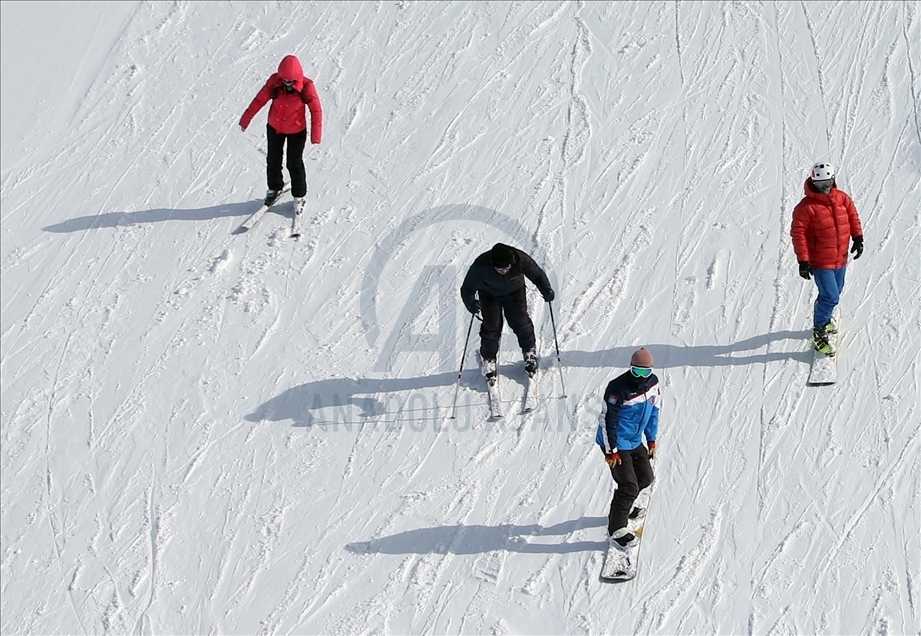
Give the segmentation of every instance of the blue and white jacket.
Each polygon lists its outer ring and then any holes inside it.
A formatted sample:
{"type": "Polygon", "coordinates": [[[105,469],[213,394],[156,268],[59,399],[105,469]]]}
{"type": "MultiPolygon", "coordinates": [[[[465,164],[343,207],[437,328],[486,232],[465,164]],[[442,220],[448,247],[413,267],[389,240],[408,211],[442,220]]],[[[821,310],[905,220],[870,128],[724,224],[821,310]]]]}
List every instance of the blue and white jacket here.
{"type": "Polygon", "coordinates": [[[610,382],[605,389],[602,410],[600,415],[596,441],[606,455],[616,450],[626,452],[640,447],[644,435],[648,442],[655,442],[658,428],[660,395],[659,381],[655,373],[646,378],[637,378],[627,371],[610,382]]]}

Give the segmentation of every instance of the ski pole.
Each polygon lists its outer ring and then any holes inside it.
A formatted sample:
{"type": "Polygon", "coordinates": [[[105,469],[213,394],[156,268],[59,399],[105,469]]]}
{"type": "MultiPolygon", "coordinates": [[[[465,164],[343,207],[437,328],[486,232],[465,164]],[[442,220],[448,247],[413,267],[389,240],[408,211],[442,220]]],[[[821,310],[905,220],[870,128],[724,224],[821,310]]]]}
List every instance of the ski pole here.
{"type": "Polygon", "coordinates": [[[456,384],[453,404],[452,409],[452,413],[449,419],[456,419],[456,408],[458,397],[460,383],[470,336],[476,314],[472,314],[466,337],[459,371],[456,384]]]}
{"type": "Polygon", "coordinates": [[[567,398],[563,376],[561,359],[558,341],[554,315],[552,307],[552,303],[548,303],[550,310],[550,314],[554,337],[558,366],[561,382],[561,386],[563,394],[562,397],[567,398]]]}

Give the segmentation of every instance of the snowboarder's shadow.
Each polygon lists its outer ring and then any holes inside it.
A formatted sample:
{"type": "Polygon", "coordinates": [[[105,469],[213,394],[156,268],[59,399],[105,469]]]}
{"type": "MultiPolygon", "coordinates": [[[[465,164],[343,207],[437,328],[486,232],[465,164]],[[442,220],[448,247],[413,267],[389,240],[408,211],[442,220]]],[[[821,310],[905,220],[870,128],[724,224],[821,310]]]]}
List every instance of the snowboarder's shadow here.
{"type": "MultiPolygon", "coordinates": [[[[411,378],[346,378],[319,380],[293,387],[264,403],[244,418],[248,421],[294,421],[294,426],[307,427],[317,424],[350,425],[392,416],[418,422],[428,419],[445,419],[450,403],[437,405],[434,400],[438,391],[427,390],[453,386],[459,376],[455,371],[411,378]],[[313,413],[325,410],[332,420],[319,420],[313,413]]],[[[733,366],[793,360],[808,364],[812,353],[802,347],[795,351],[766,351],[770,343],[782,340],[806,341],[807,331],[792,330],[761,335],[728,345],[685,346],[646,344],[660,368],[733,366]],[[763,349],[757,353],[745,353],[757,349],[763,349]]],[[[570,350],[561,352],[563,367],[623,369],[635,349],[634,345],[593,351],[570,350]]],[[[458,407],[465,408],[482,392],[481,404],[486,405],[485,388],[479,369],[466,368],[462,374],[461,387],[469,390],[464,392],[458,407]]],[[[525,376],[521,362],[500,364],[500,372],[505,379],[524,386],[525,376]]],[[[541,361],[541,369],[551,372],[556,364],[555,356],[545,355],[541,361]]]]}
{"type": "Polygon", "coordinates": [[[607,517],[584,517],[546,527],[535,524],[527,525],[504,524],[496,526],[474,525],[457,525],[415,529],[368,541],[352,543],[345,546],[347,551],[357,554],[444,554],[467,555],[498,551],[547,554],[563,554],[587,551],[604,551],[608,543],[601,541],[579,541],[568,543],[529,543],[526,537],[538,537],[568,535],[580,530],[607,526],[607,517]]]}
{"type": "Polygon", "coordinates": [[[108,228],[125,227],[171,221],[203,221],[227,217],[245,217],[258,209],[259,201],[253,201],[222,205],[198,209],[156,209],[132,212],[111,212],[88,216],[78,217],[56,224],[44,227],[43,231],[55,233],[69,233],[108,228]]]}
{"type": "Polygon", "coordinates": [[[787,330],[752,337],[738,342],[725,345],[682,346],[638,343],[634,346],[614,348],[596,351],[585,351],[571,350],[563,353],[563,366],[597,368],[613,367],[618,368],[625,367],[636,347],[642,344],[651,352],[658,368],[735,366],[751,364],[764,364],[770,362],[793,360],[809,364],[812,358],[812,353],[801,346],[795,351],[780,350],[774,351],[765,351],[772,342],[784,340],[794,340],[804,345],[810,332],[806,330],[797,331],[787,330]],[[766,349],[757,353],[744,353],[759,349],[766,349]]]}

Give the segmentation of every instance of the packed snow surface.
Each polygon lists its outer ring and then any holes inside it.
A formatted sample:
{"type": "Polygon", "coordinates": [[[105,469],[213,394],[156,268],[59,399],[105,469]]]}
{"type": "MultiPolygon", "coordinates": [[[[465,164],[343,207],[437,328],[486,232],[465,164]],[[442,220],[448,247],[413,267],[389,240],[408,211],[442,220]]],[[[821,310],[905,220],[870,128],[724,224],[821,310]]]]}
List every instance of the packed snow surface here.
{"type": "Polygon", "coordinates": [[[2,613],[2,633],[580,633],[917,634],[921,627],[921,2],[324,3],[2,3],[2,12],[2,613]],[[599,582],[612,481],[594,439],[601,390],[640,345],[652,350],[664,392],[654,487],[636,580],[618,586],[599,582]],[[488,421],[484,382],[475,366],[476,326],[457,382],[469,321],[457,292],[470,261],[498,241],[518,245],[545,267],[558,294],[553,308],[562,365],[558,364],[549,309],[532,287],[529,296],[542,354],[539,410],[520,414],[524,377],[514,336],[507,332],[500,357],[506,418],[488,421]],[[867,252],[848,266],[836,386],[806,387],[814,284],[800,279],[788,231],[810,165],[832,160],[863,221],[867,252]],[[305,151],[310,196],[301,240],[288,239],[292,203],[274,208],[249,234],[234,234],[265,192],[265,108],[245,134],[235,124],[285,54],[299,56],[325,107],[323,143],[305,151]]]}

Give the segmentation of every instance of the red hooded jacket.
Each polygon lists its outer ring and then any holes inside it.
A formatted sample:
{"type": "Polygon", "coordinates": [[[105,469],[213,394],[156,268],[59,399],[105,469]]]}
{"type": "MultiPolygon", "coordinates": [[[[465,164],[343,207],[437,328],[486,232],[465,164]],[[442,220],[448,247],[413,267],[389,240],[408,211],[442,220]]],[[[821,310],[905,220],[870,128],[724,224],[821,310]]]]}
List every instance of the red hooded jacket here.
{"type": "Polygon", "coordinates": [[[245,130],[258,111],[271,99],[272,103],[268,116],[268,124],[280,134],[294,134],[306,130],[306,120],[305,103],[311,114],[311,143],[320,144],[322,135],[322,111],[320,102],[313,81],[303,76],[302,67],[297,57],[290,55],[284,58],[279,65],[278,72],[272,75],[247,108],[240,120],[240,126],[245,130]],[[289,93],[285,91],[283,80],[294,80],[294,92],[289,93]]]}
{"type": "Polygon", "coordinates": [[[812,189],[809,178],[804,184],[805,196],[794,209],[790,233],[797,260],[809,262],[813,269],[838,269],[847,265],[849,241],[851,237],[862,236],[861,224],[854,204],[849,195],[835,187],[827,195],[812,189]]]}

